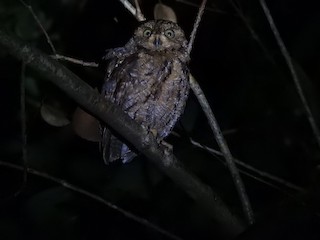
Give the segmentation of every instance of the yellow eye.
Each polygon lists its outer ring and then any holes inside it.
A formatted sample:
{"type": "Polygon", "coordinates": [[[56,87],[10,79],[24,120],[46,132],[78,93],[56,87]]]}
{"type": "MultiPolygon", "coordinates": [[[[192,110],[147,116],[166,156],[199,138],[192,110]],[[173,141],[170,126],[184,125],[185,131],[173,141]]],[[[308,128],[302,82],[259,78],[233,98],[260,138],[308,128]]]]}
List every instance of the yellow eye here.
{"type": "Polygon", "coordinates": [[[166,30],[164,33],[166,37],[171,38],[171,39],[174,38],[175,34],[173,30],[169,29],[171,30],[166,30]]]}
{"type": "Polygon", "coordinates": [[[147,30],[144,30],[143,35],[145,37],[150,37],[152,33],[153,32],[149,29],[145,29],[147,30]]]}

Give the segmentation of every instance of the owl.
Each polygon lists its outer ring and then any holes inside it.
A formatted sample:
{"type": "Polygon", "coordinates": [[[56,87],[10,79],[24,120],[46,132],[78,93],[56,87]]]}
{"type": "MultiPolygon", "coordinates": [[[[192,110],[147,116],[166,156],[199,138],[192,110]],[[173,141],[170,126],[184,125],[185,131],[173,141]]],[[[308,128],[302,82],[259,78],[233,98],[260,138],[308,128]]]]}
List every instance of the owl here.
{"type": "MultiPolygon", "coordinates": [[[[102,87],[102,95],[107,99],[116,104],[134,120],[153,133],[159,142],[167,136],[168,136],[180,116],[184,110],[188,96],[190,86],[188,80],[189,72],[188,68],[189,56],[187,49],[187,41],[183,31],[176,23],[164,20],[153,20],[142,23],[135,31],[133,36],[124,47],[108,50],[105,59],[109,60],[107,71],[104,83],[102,87]]],[[[116,160],[120,160],[124,163],[131,161],[136,155],[135,151],[116,137],[112,131],[105,126],[101,124],[101,132],[102,136],[101,145],[104,160],[107,164],[116,160]]]]}

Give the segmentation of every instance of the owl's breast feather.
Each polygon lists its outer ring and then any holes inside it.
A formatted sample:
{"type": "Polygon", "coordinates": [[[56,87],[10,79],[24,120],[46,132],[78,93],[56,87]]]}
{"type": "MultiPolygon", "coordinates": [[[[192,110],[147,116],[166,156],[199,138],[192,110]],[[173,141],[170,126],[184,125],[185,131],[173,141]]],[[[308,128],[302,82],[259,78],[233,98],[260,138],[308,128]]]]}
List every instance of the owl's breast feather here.
{"type": "Polygon", "coordinates": [[[142,52],[134,54],[121,60],[117,67],[114,68],[109,78],[106,82],[104,87],[109,90],[110,97],[105,96],[118,104],[128,115],[139,123],[148,128],[156,129],[160,138],[166,137],[169,133],[184,109],[189,90],[187,64],[183,62],[174,54],[170,54],[158,52],[142,52]]]}

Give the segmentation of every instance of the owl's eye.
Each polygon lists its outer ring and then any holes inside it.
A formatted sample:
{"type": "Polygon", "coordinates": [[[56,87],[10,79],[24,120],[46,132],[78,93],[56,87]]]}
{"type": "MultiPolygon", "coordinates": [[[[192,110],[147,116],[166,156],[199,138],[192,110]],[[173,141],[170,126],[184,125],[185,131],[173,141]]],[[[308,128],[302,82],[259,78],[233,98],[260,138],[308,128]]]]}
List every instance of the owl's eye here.
{"type": "Polygon", "coordinates": [[[145,29],[147,30],[144,30],[143,35],[145,37],[150,37],[152,33],[153,32],[149,29],[145,29]]]}
{"type": "Polygon", "coordinates": [[[172,39],[173,37],[174,39],[175,34],[173,30],[169,29],[170,30],[167,30],[164,32],[165,36],[172,39]]]}

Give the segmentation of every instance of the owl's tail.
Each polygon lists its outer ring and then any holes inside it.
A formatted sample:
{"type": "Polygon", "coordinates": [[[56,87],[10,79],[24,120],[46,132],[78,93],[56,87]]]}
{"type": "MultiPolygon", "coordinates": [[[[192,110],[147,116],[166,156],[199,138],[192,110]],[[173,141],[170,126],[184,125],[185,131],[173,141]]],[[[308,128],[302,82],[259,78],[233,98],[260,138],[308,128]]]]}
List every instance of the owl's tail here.
{"type": "Polygon", "coordinates": [[[120,160],[124,163],[127,163],[133,160],[134,157],[138,155],[131,151],[127,145],[122,142],[117,138],[113,135],[111,133],[108,129],[104,127],[102,131],[102,140],[100,143],[100,150],[102,151],[102,155],[105,163],[108,164],[115,161],[120,160]]]}

